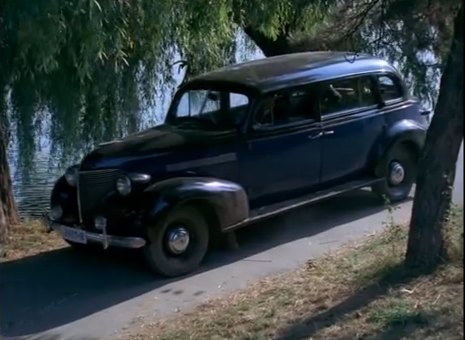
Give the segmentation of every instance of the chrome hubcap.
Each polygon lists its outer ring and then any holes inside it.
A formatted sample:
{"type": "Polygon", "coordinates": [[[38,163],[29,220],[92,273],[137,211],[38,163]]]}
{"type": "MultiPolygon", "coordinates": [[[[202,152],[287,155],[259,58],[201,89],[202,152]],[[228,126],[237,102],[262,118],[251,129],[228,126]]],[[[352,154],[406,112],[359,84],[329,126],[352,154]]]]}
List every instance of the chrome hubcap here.
{"type": "Polygon", "coordinates": [[[402,183],[405,177],[405,171],[403,166],[399,163],[394,161],[390,165],[389,181],[390,181],[392,185],[398,185],[402,183]]]}
{"type": "Polygon", "coordinates": [[[177,255],[182,253],[185,252],[189,244],[190,238],[189,233],[186,228],[180,226],[172,229],[168,232],[168,247],[169,249],[172,253],[177,255]]]}

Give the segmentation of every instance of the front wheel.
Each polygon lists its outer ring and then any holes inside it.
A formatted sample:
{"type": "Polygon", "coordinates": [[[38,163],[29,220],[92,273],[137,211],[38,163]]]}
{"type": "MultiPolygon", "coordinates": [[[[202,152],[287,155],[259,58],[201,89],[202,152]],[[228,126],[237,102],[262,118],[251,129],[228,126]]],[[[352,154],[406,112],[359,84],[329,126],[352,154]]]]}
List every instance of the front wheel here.
{"type": "Polygon", "coordinates": [[[372,190],[379,195],[390,202],[398,202],[407,198],[416,179],[418,162],[418,158],[414,152],[405,145],[398,145],[389,152],[387,156],[386,161],[382,166],[381,173],[386,178],[382,181],[372,186],[372,190]]]}
{"type": "Polygon", "coordinates": [[[144,249],[144,256],[151,269],[164,276],[173,277],[183,275],[191,272],[199,266],[203,259],[208,249],[209,237],[208,227],[206,221],[197,210],[190,206],[186,206],[178,208],[171,212],[163,219],[148,228],[148,242],[144,249]]]}

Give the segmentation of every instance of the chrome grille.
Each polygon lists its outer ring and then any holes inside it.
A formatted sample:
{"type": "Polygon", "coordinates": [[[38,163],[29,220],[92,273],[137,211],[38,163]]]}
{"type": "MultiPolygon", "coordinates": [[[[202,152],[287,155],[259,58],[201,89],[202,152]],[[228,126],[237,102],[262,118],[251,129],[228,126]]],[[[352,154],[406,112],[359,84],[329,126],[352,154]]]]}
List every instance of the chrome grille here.
{"type": "Polygon", "coordinates": [[[123,173],[119,170],[109,169],[107,170],[85,171],[79,173],[79,179],[78,183],[79,189],[80,217],[89,211],[90,211],[103,201],[107,194],[114,190],[116,179],[123,173]]]}

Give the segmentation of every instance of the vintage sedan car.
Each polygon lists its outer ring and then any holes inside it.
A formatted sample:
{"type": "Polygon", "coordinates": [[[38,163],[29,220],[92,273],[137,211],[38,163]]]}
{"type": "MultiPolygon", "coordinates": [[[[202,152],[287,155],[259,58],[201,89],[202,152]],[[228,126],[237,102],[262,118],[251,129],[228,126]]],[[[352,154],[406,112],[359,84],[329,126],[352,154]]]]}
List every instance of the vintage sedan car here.
{"type": "Polygon", "coordinates": [[[150,268],[165,276],[179,276],[190,272],[199,266],[211,243],[232,234],[236,229],[294,208],[351,190],[368,187],[393,202],[405,199],[409,194],[415,179],[419,155],[424,143],[427,126],[426,113],[418,101],[410,95],[399,73],[386,61],[365,54],[353,55],[343,52],[310,52],[284,55],[238,64],[192,78],[177,89],[163,124],[121,139],[101,144],[78,164],[70,167],[56,183],[52,192],[49,225],[73,246],[82,247],[97,243],[105,247],[141,248],[150,268]]]}

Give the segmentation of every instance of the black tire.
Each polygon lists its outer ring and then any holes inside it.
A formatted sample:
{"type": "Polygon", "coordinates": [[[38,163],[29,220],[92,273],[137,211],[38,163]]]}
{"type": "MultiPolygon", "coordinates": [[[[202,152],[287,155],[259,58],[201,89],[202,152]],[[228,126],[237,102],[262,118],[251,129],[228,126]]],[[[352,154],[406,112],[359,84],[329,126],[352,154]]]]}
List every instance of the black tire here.
{"type": "Polygon", "coordinates": [[[177,208],[171,212],[164,218],[154,225],[149,227],[147,232],[148,238],[148,242],[143,250],[146,261],[151,269],[157,273],[167,277],[174,277],[184,275],[194,271],[201,263],[208,249],[209,243],[209,232],[207,222],[197,210],[189,205],[177,208]],[[170,233],[180,229],[178,228],[183,228],[183,230],[188,232],[189,240],[186,250],[179,254],[173,253],[170,249],[168,239],[170,233]]]}
{"type": "Polygon", "coordinates": [[[415,183],[418,166],[418,156],[416,152],[406,144],[398,144],[391,149],[388,153],[383,164],[380,165],[379,174],[385,178],[385,180],[372,186],[372,191],[379,195],[380,197],[393,203],[401,201],[406,199],[410,193],[413,185],[415,183]],[[404,173],[403,179],[400,183],[396,183],[390,178],[390,174],[394,166],[398,165],[402,166],[404,173]]]}

